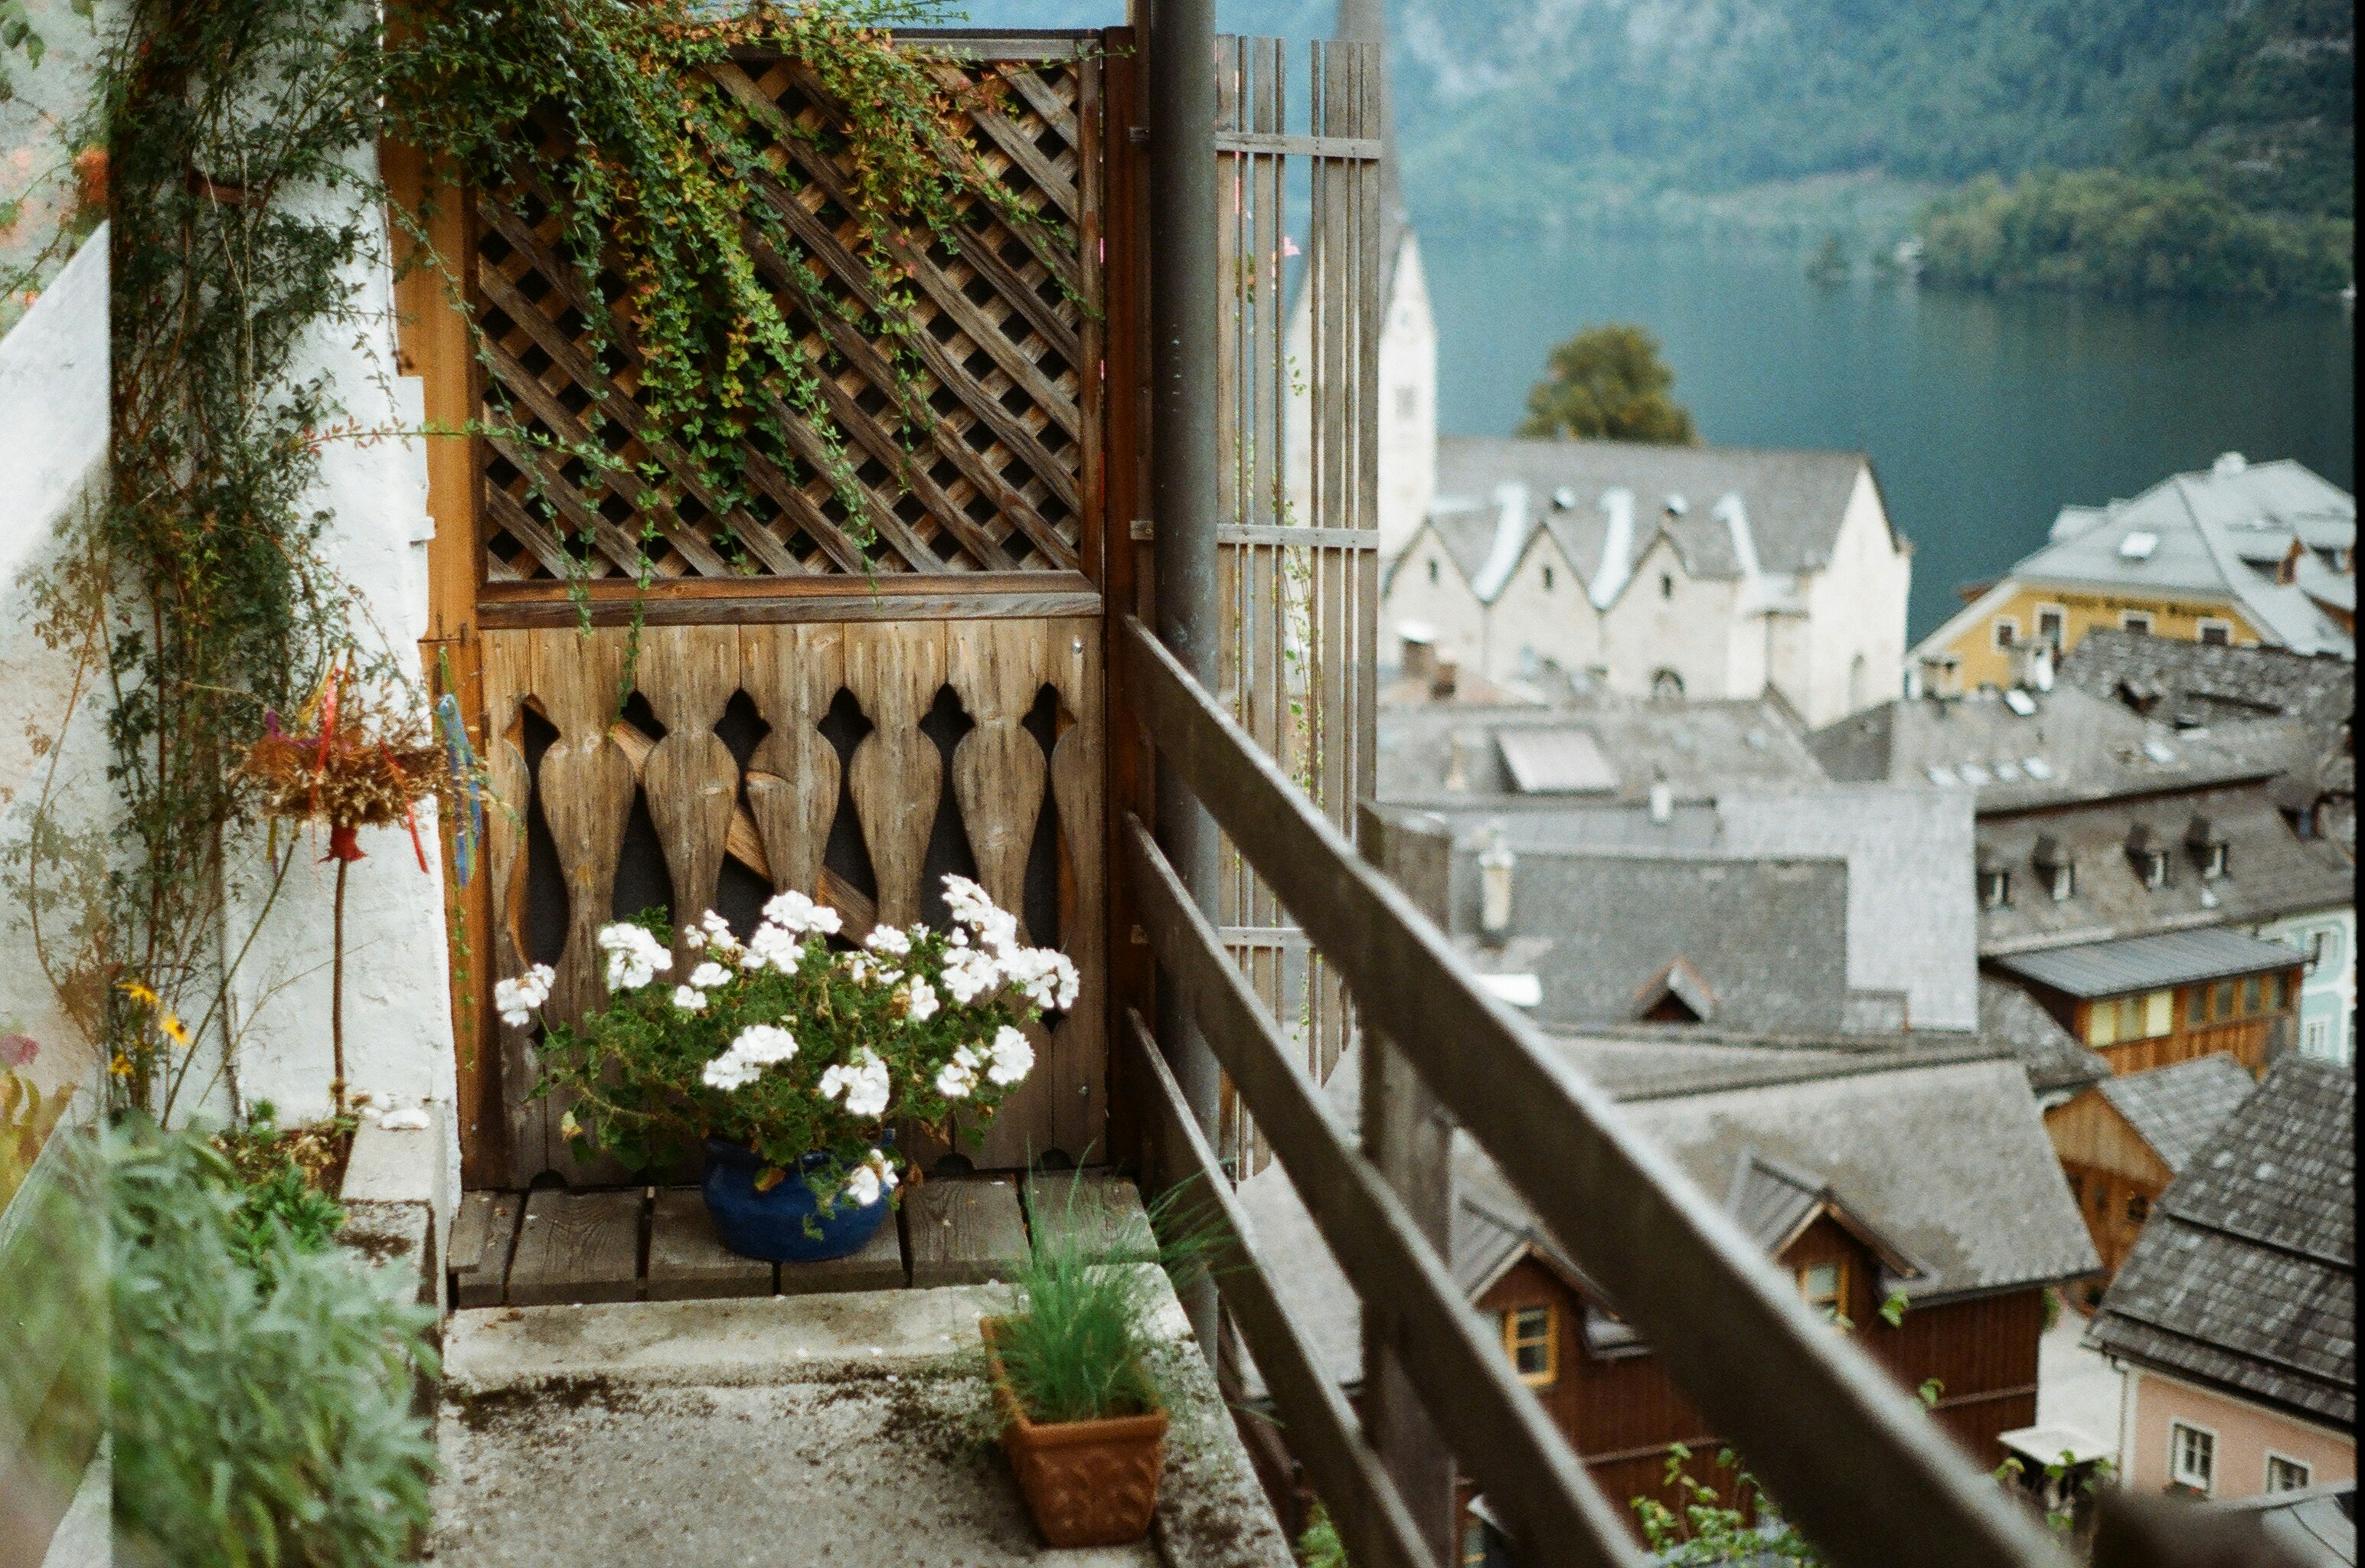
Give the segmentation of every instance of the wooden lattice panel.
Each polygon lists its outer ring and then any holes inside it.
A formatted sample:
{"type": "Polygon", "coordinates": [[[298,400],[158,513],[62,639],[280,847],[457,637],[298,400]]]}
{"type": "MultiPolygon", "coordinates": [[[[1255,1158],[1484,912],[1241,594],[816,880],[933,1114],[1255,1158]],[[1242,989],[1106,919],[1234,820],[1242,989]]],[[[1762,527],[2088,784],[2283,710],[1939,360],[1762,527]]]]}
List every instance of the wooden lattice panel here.
{"type": "MultiPolygon", "coordinates": [[[[826,470],[824,436],[777,397],[745,452],[747,498],[733,506],[710,491],[634,399],[642,368],[621,280],[610,270],[592,291],[561,252],[552,203],[532,187],[476,196],[473,272],[487,424],[517,430],[478,440],[486,609],[563,595],[570,579],[626,587],[646,540],[658,605],[714,591],[955,592],[1086,586],[1096,476],[1100,191],[1097,58],[1064,43],[1024,58],[979,60],[939,50],[925,56],[947,85],[986,84],[965,117],[980,165],[1046,223],[1009,225],[984,200],[963,200],[964,222],[950,239],[892,247],[918,302],[906,400],[893,395],[900,369],[881,344],[828,309],[802,305],[782,258],[759,241],[756,259],[811,361],[823,369],[822,395],[859,492],[856,517],[826,470]],[[546,443],[597,445],[629,470],[613,476],[546,443]],[[609,346],[594,350],[593,319],[605,319],[609,346]]],[[[765,198],[838,301],[868,305],[869,272],[856,258],[841,122],[810,73],[795,60],[751,57],[716,66],[703,89],[730,95],[774,131],[765,198]]]]}

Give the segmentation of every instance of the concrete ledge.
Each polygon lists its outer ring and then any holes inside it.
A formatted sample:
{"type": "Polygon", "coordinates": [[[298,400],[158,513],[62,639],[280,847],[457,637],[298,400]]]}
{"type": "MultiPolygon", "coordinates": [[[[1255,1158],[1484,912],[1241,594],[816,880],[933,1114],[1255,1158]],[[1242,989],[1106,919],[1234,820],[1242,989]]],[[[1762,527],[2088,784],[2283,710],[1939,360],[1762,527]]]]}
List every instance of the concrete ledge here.
{"type": "Polygon", "coordinates": [[[427,1127],[388,1129],[371,1120],[363,1120],[356,1131],[339,1195],[347,1217],[338,1239],[374,1262],[395,1263],[419,1275],[418,1300],[448,1311],[442,1256],[449,1217],[442,1203],[442,1105],[429,1106],[427,1127]]]}
{"type": "Polygon", "coordinates": [[[1010,1288],[990,1284],[801,1296],[458,1311],[447,1324],[432,1562],[496,1568],[644,1561],[681,1565],[958,1563],[976,1568],[1059,1564],[1070,1568],[1289,1568],[1290,1555],[1218,1393],[1161,1273],[1160,1353],[1174,1403],[1160,1512],[1149,1541],[1105,1552],[1051,1552],[1037,1540],[998,1446],[976,1323],[1012,1305],[1010,1288]]]}

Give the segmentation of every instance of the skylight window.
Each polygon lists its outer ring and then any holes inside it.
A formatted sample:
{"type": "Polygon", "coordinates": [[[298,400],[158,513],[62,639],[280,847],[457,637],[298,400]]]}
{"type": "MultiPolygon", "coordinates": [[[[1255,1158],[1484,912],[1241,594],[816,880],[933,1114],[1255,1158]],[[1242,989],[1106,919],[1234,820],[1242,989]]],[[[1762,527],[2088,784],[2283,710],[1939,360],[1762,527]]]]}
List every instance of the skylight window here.
{"type": "Polygon", "coordinates": [[[2021,767],[2012,759],[1999,759],[1991,765],[1994,775],[2000,781],[2015,782],[2022,778],[2021,767]]]}
{"type": "Polygon", "coordinates": [[[2042,756],[2030,756],[2023,760],[2022,767],[2030,778],[2040,781],[2050,779],[2054,775],[2056,769],[2042,756]]]}
{"type": "Polygon", "coordinates": [[[1976,787],[1995,782],[1987,768],[1977,763],[1964,763],[1957,767],[1957,773],[1964,781],[1976,787]]]}
{"type": "Polygon", "coordinates": [[[2148,560],[2155,552],[2159,542],[2159,536],[2152,532],[2137,530],[2130,532],[2123,539],[2118,549],[2121,558],[2135,561],[2148,560]]]}
{"type": "Polygon", "coordinates": [[[2142,747],[2144,754],[2153,762],[2163,765],[2173,763],[2176,759],[2176,752],[2164,742],[2155,738],[2145,740],[2142,747]]]}
{"type": "Polygon", "coordinates": [[[2003,699],[2007,706],[2015,713],[2021,716],[2032,716],[2037,711],[2037,705],[2034,698],[2024,689],[2014,688],[2005,692],[2003,699]]]}
{"type": "Polygon", "coordinates": [[[1930,766],[1925,768],[1925,774],[1933,783],[1944,787],[1955,786],[1958,781],[1952,769],[1937,766],[1930,766]]]}

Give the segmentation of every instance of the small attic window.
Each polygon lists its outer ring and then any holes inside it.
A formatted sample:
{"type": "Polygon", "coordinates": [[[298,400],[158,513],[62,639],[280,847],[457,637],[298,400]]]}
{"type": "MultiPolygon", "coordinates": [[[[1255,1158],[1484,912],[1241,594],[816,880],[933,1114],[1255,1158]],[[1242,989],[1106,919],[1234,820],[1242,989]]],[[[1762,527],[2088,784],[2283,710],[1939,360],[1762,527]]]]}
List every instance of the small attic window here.
{"type": "Polygon", "coordinates": [[[1551,502],[1552,510],[1559,511],[1572,510],[1576,507],[1578,498],[1576,491],[1571,487],[1561,487],[1553,490],[1551,502]]]}
{"type": "Polygon", "coordinates": [[[1426,562],[1428,581],[1432,585],[1440,583],[1440,562],[1432,555],[1426,562]]]}
{"type": "Polygon", "coordinates": [[[2076,889],[2076,871],[2074,860],[2057,838],[2048,834],[2040,837],[2036,844],[2033,861],[2039,878],[2052,902],[2062,902],[2074,896],[2076,889]]]}
{"type": "Polygon", "coordinates": [[[1983,854],[1977,870],[1978,901],[1982,909],[1999,909],[2008,907],[2011,902],[2011,874],[2009,868],[1983,854]]]}
{"type": "Polygon", "coordinates": [[[2221,879],[2228,874],[2230,866],[2229,845],[2223,833],[2205,816],[2195,814],[2186,834],[2186,846],[2203,881],[2221,879]]]}
{"type": "Polygon", "coordinates": [[[2126,853],[2142,884],[2146,890],[2157,890],[2169,885],[2169,852],[2156,837],[2148,826],[2139,824],[2131,831],[2125,845],[2126,853]]]}
{"type": "Polygon", "coordinates": [[[2121,541],[2118,553],[2122,558],[2133,561],[2147,561],[2157,550],[2160,537],[2152,532],[2137,530],[2129,532],[2121,541]]]}

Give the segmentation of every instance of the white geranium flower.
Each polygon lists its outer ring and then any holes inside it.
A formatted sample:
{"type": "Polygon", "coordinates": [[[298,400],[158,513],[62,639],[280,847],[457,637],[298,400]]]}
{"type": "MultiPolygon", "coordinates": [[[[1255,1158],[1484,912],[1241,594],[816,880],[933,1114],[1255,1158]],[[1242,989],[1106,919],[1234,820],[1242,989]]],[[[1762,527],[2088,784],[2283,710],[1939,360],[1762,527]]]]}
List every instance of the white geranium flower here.
{"type": "Polygon", "coordinates": [[[768,1066],[788,1061],[797,1054],[799,1045],[789,1031],[777,1025],[758,1024],[745,1027],[734,1040],[730,1048],[732,1052],[758,1066],[768,1066]]]}
{"type": "Polygon", "coordinates": [[[1022,1081],[1033,1068],[1035,1058],[1031,1044],[1024,1034],[1016,1028],[1004,1025],[997,1033],[991,1050],[991,1064],[987,1075],[993,1083],[1007,1086],[1022,1081]]]}
{"type": "Polygon", "coordinates": [[[783,973],[793,973],[802,957],[801,938],[786,926],[767,922],[755,932],[741,960],[743,968],[752,969],[769,965],[783,973]]]}
{"type": "Polygon", "coordinates": [[[867,1048],[857,1050],[851,1063],[833,1065],[824,1071],[817,1091],[824,1100],[836,1100],[843,1094],[845,1110],[851,1114],[875,1118],[885,1113],[890,1094],[890,1079],[886,1064],[867,1048]]]}
{"type": "Polygon", "coordinates": [[[684,985],[677,988],[673,996],[674,1005],[679,1010],[691,1013],[701,1012],[704,1009],[707,1000],[705,993],[690,985],[684,985]]]}
{"type": "Polygon", "coordinates": [[[819,904],[801,892],[790,889],[777,895],[766,904],[763,912],[766,921],[778,925],[799,936],[810,934],[834,935],[841,930],[841,917],[835,910],[819,904]]]}
{"type": "Polygon", "coordinates": [[[727,921],[714,911],[709,910],[701,918],[699,928],[704,939],[717,950],[727,954],[736,951],[740,946],[727,921]]]}
{"type": "Polygon", "coordinates": [[[974,1071],[957,1061],[946,1063],[934,1082],[938,1094],[948,1100],[958,1100],[967,1098],[976,1084],[976,1075],[974,1071]]]}
{"type": "Polygon", "coordinates": [[[940,1010],[941,1003],[935,990],[925,978],[913,976],[905,985],[906,1014],[914,1024],[924,1022],[940,1010]]]}
{"type": "Polygon", "coordinates": [[[730,980],[730,971],[722,965],[710,960],[700,964],[689,976],[689,984],[701,990],[710,990],[725,984],[730,980]]]}
{"type": "Polygon", "coordinates": [[[886,924],[875,926],[865,939],[863,946],[871,951],[900,957],[907,956],[911,950],[911,938],[902,931],[886,924]]]}
{"type": "Polygon", "coordinates": [[[701,1074],[703,1081],[710,1087],[734,1092],[760,1075],[760,1068],[744,1058],[734,1049],[727,1050],[706,1064],[701,1074]]]}
{"type": "Polygon", "coordinates": [[[881,1184],[878,1172],[869,1164],[856,1166],[846,1176],[843,1192],[857,1207],[867,1207],[878,1202],[881,1194],[881,1184]]]}
{"type": "Polygon", "coordinates": [[[548,964],[532,965],[521,977],[499,981],[494,989],[497,1010],[505,1024],[512,1027],[524,1027],[531,1022],[532,1013],[546,1002],[555,982],[555,971],[548,964]]]}
{"type": "Polygon", "coordinates": [[[683,946],[694,951],[704,947],[706,941],[705,933],[697,927],[691,926],[683,929],[678,935],[679,939],[683,946]]]}
{"type": "Polygon", "coordinates": [[[1001,965],[993,958],[981,949],[962,947],[947,955],[942,973],[944,987],[957,1003],[966,1006],[1000,990],[1005,981],[1001,965]]]}
{"type": "Polygon", "coordinates": [[[671,970],[671,955],[648,931],[635,924],[619,922],[601,928],[597,936],[597,946],[608,954],[606,971],[608,987],[612,991],[636,990],[650,984],[657,974],[671,970]]]}

